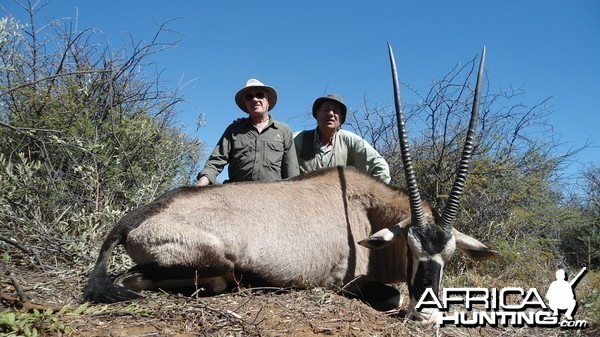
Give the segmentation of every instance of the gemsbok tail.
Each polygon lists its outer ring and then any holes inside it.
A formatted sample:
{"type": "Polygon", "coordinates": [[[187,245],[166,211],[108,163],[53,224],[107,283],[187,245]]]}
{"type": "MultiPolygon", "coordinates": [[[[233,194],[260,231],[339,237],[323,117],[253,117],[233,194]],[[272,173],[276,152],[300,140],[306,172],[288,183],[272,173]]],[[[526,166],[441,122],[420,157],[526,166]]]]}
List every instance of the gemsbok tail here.
{"type": "Polygon", "coordinates": [[[117,230],[114,230],[120,226],[116,226],[109,234],[102,246],[97,260],[84,291],[83,300],[100,303],[111,303],[129,300],[141,297],[141,295],[122,286],[115,285],[108,274],[108,265],[112,252],[116,246],[124,242],[124,235],[117,230]]]}

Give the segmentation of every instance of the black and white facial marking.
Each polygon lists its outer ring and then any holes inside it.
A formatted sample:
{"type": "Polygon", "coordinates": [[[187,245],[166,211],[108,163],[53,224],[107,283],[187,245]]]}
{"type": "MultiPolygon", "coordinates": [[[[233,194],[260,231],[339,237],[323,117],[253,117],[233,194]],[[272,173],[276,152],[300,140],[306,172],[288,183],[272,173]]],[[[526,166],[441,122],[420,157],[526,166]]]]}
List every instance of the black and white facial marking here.
{"type": "Polygon", "coordinates": [[[450,258],[455,251],[456,245],[454,238],[451,232],[447,231],[435,224],[428,224],[422,227],[411,227],[408,231],[407,239],[409,246],[408,269],[411,273],[408,279],[408,286],[411,303],[415,304],[426,290],[424,289],[431,288],[437,294],[439,290],[444,265],[450,258]]]}

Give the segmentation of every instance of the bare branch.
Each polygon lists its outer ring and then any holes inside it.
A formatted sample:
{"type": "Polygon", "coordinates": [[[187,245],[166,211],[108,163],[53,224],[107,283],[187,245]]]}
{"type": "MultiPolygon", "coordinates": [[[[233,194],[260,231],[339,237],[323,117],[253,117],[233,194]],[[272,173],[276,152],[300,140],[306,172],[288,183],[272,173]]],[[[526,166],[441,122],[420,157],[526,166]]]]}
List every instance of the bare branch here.
{"type": "Polygon", "coordinates": [[[0,97],[4,96],[21,89],[27,87],[32,86],[44,81],[49,81],[60,77],[76,75],[80,74],[99,73],[104,73],[111,72],[111,69],[100,69],[96,70],[87,70],[77,71],[65,73],[56,74],[48,76],[26,83],[17,86],[6,90],[0,93],[0,97]]]}

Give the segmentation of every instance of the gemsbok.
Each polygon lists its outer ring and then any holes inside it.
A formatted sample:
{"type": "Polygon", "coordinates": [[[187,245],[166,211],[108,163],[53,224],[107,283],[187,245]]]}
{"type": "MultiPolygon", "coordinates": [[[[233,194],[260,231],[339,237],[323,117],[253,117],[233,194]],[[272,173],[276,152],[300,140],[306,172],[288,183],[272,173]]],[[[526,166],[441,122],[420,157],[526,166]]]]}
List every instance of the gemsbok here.
{"type": "Polygon", "coordinates": [[[428,287],[438,294],[444,266],[457,248],[473,259],[480,260],[497,257],[500,253],[453,228],[464,187],[474,142],[485,56],[485,47],[481,57],[470,123],[457,175],[442,216],[438,216],[428,202],[421,200],[408,148],[399,91],[396,67],[392,49],[388,43],[402,156],[408,192],[387,185],[351,168],[339,167],[317,171],[292,179],[274,182],[233,183],[203,187],[181,187],[168,192],[152,202],[131,211],[118,221],[104,242],[84,293],[84,300],[99,302],[114,302],[140,297],[140,290],[194,286],[208,294],[221,293],[231,286],[241,283],[279,287],[320,287],[358,294],[364,285],[407,282],[410,300],[407,316],[425,322],[432,322],[434,313],[414,310],[415,305],[428,287]],[[108,274],[108,265],[113,249],[121,243],[136,266],[113,281],[108,274]]]}

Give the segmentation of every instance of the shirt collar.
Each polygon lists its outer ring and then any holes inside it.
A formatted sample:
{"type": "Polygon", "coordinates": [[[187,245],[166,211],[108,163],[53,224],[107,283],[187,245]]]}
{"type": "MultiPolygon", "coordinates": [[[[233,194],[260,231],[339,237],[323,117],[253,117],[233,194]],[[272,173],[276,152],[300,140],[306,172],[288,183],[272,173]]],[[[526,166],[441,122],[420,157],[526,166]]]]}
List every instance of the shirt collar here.
{"type": "MultiPolygon", "coordinates": [[[[318,143],[323,144],[322,140],[320,138],[318,130],[318,126],[317,126],[314,131],[314,143],[318,143]]],[[[334,131],[333,138],[335,138],[337,137],[340,130],[341,130],[341,126],[340,128],[339,126],[335,132],[334,131]]]]}
{"type": "MultiPolygon", "coordinates": [[[[265,129],[270,127],[272,126],[277,129],[278,129],[282,126],[280,126],[280,122],[273,119],[271,115],[269,113],[269,122],[265,128],[265,129]]],[[[250,117],[246,117],[245,119],[245,123],[246,127],[253,127],[252,121],[251,121],[250,117]]]]}

